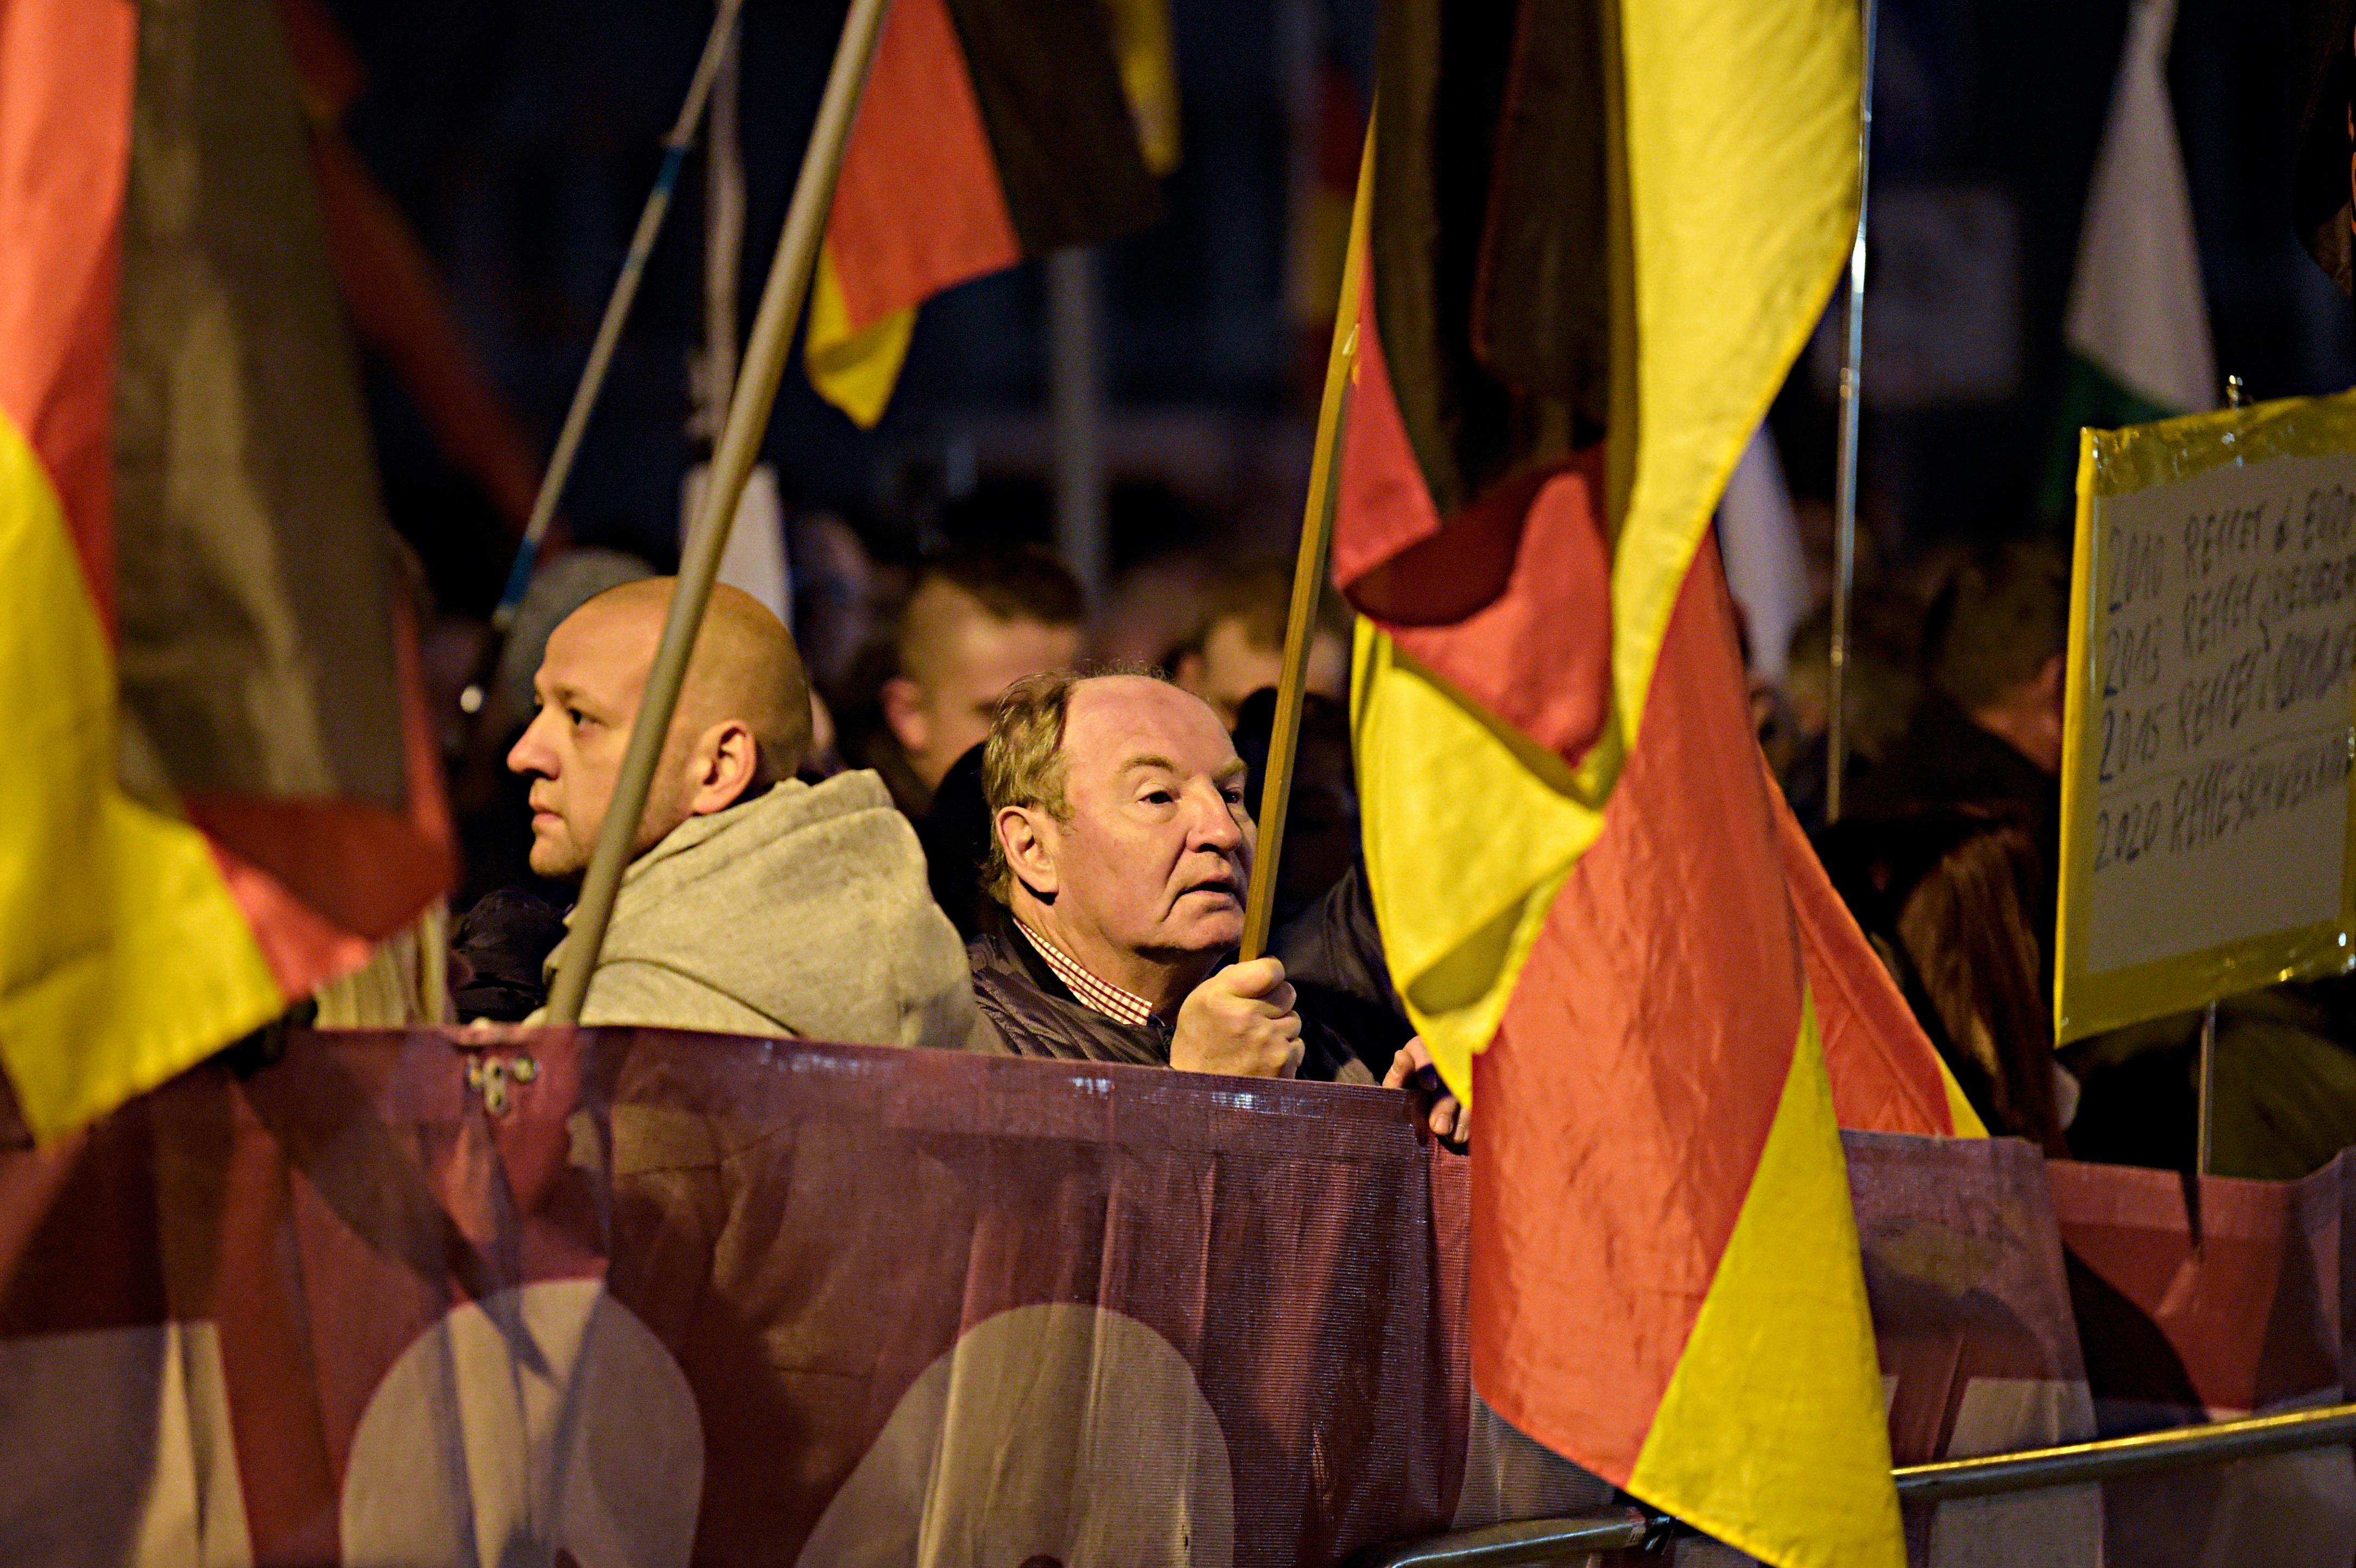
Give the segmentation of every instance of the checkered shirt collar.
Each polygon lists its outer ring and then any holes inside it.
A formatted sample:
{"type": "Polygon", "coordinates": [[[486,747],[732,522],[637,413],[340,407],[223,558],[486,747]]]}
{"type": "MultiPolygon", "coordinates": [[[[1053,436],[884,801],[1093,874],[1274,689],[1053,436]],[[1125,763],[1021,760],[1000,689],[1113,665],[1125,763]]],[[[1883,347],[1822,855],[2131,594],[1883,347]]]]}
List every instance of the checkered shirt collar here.
{"type": "Polygon", "coordinates": [[[1024,923],[1016,918],[1013,923],[1055,975],[1082,1004],[1116,1021],[1132,1027],[1148,1027],[1153,1019],[1153,1007],[1144,998],[1125,988],[1099,978],[1024,923]]]}

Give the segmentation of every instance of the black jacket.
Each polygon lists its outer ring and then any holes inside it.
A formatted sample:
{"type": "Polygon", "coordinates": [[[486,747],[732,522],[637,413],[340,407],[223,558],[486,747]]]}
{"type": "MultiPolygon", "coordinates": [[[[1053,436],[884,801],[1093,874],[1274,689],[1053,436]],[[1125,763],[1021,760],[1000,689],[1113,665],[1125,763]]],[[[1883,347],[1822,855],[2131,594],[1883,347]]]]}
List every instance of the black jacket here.
{"type": "Polygon", "coordinates": [[[1379,1081],[1397,1051],[1415,1033],[1389,974],[1362,861],[1352,866],[1339,882],[1275,933],[1269,951],[1283,963],[1303,1018],[1323,1024],[1341,1036],[1379,1081]]]}
{"type": "MultiPolygon", "coordinates": [[[[1008,1052],[1021,1056],[1168,1066],[1172,1031],[1159,1018],[1142,1026],[1128,1026],[1080,1003],[995,906],[984,919],[984,933],[967,947],[977,1002],[1001,1036],[1008,1052]]],[[[1336,1034],[1305,1018],[1300,1079],[1366,1083],[1372,1078],[1336,1034]]]]}

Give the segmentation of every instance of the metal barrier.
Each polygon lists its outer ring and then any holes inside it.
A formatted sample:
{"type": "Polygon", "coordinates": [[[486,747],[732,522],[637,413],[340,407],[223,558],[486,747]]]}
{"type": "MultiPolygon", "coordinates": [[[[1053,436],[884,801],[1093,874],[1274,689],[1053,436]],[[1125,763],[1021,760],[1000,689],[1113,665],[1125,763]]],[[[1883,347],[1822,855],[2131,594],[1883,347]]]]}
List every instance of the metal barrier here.
{"type": "MultiPolygon", "coordinates": [[[[2050,1447],[1899,1467],[1893,1476],[1903,1502],[1936,1502],[2108,1480],[2165,1470],[2212,1465],[2356,1442],[2356,1403],[2050,1447]]],[[[1668,1517],[1622,1507],[1590,1516],[1516,1522],[1443,1534],[1365,1553],[1354,1560],[1355,1568],[1542,1568],[1590,1552],[1657,1545],[1681,1528],[1668,1517]]]]}
{"type": "Polygon", "coordinates": [[[1621,1508],[1590,1516],[1506,1523],[1444,1534],[1358,1556],[1353,1568],[1512,1568],[1515,1565],[1551,1564],[1590,1552],[1639,1548],[1656,1537],[1667,1520],[1633,1508],[1621,1508]]]}

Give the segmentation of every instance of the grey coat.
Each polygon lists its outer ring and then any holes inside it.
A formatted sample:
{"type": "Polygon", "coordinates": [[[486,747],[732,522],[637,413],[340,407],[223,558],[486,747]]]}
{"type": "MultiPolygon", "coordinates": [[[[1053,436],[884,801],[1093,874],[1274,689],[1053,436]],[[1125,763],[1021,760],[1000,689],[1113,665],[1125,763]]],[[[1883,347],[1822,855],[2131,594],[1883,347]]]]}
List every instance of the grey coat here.
{"type": "MultiPolygon", "coordinates": [[[[787,780],[753,800],[682,825],[627,868],[583,1012],[584,1024],[635,1024],[755,1036],[797,1036],[836,1042],[995,1050],[998,1040],[978,1009],[958,934],[933,901],[918,840],[873,772],[841,773],[816,786],[787,780]]],[[[550,975],[564,961],[570,934],[547,960],[550,975]]]]}

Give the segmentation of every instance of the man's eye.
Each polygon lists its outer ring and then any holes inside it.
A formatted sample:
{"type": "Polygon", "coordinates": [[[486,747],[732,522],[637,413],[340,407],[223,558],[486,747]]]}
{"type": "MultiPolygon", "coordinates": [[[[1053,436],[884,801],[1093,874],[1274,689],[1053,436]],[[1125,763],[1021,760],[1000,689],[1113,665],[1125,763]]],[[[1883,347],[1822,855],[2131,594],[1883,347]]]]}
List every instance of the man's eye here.
{"type": "Polygon", "coordinates": [[[1230,805],[1239,805],[1244,803],[1245,792],[1240,786],[1228,786],[1222,791],[1224,797],[1230,805]]]}
{"type": "Polygon", "coordinates": [[[569,721],[577,729],[589,721],[588,717],[581,710],[576,708],[568,708],[566,711],[569,721]]]}
{"type": "Polygon", "coordinates": [[[1165,789],[1153,789],[1145,793],[1141,798],[1146,804],[1157,805],[1171,804],[1176,798],[1171,792],[1165,789]]]}

